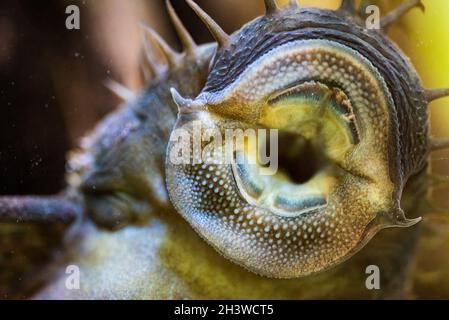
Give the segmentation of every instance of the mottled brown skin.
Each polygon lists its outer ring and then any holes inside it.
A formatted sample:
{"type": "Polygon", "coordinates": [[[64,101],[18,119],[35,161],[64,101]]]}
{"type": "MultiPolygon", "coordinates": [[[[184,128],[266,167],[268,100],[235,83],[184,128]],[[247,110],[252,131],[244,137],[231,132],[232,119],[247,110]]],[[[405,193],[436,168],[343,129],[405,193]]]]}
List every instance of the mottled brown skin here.
{"type": "MultiPolygon", "coordinates": [[[[418,229],[388,230],[379,235],[352,259],[322,274],[302,279],[282,280],[263,278],[230,262],[218,254],[200,238],[169,204],[164,191],[154,189],[161,186],[156,181],[163,181],[163,163],[168,135],[175,120],[176,108],[169,95],[169,87],[175,87],[186,97],[195,97],[201,90],[207,71],[209,52],[199,64],[187,65],[168,74],[169,81],[163,79],[153,84],[135,101],[115,113],[99,126],[85,149],[93,158],[86,161],[72,161],[72,172],[69,178],[72,189],[79,190],[85,200],[86,213],[66,235],[66,257],[52,267],[46,276],[49,282],[34,298],[107,298],[111,299],[236,298],[285,298],[289,299],[310,298],[350,298],[397,297],[402,294],[409,260],[412,255],[418,229]],[[382,288],[379,292],[367,291],[365,287],[365,267],[370,264],[377,264],[382,270],[382,288]],[[65,268],[70,263],[81,267],[81,290],[70,291],[65,288],[65,268]],[[144,205],[136,208],[129,208],[136,200],[144,205]],[[152,144],[149,148],[144,138],[150,138],[152,144]],[[144,179],[149,176],[156,179],[144,179]]],[[[393,54],[389,63],[398,63],[390,83],[394,88],[395,80],[412,90],[406,94],[399,90],[395,90],[398,113],[397,129],[403,136],[395,137],[403,143],[403,149],[393,149],[390,153],[397,163],[392,163],[392,173],[400,166],[402,178],[409,179],[404,191],[402,207],[411,217],[419,214],[419,203],[425,192],[422,180],[425,173],[425,152],[406,152],[427,143],[426,126],[422,123],[415,124],[403,114],[410,108],[420,116],[427,116],[423,110],[424,104],[420,90],[419,82],[411,68],[392,46],[388,45],[383,54],[393,54]]],[[[349,30],[348,22],[327,11],[312,10],[305,13],[301,20],[286,15],[286,20],[270,18],[273,30],[284,25],[290,30],[296,24],[314,25],[317,18],[330,19],[331,24],[349,30]]],[[[216,71],[222,67],[247,63],[251,50],[251,41],[238,51],[221,52],[206,88],[212,88],[227,79],[216,71]],[[232,63],[225,58],[231,53],[241,53],[240,59],[232,63]]],[[[384,37],[375,33],[374,38],[382,42],[384,37]]],[[[255,23],[246,28],[260,27],[260,23],[255,23]]]]}
{"type": "Polygon", "coordinates": [[[106,118],[91,134],[82,141],[82,149],[69,159],[69,179],[71,187],[81,190],[84,197],[88,215],[100,226],[115,229],[131,224],[145,223],[152,211],[164,210],[169,204],[163,174],[165,150],[169,135],[173,127],[177,108],[170,100],[167,89],[174,86],[178,87],[188,95],[194,95],[203,85],[211,57],[215,49],[214,44],[199,47],[195,57],[184,56],[180,67],[170,71],[159,79],[154,80],[146,89],[131,102],[106,118]]]}

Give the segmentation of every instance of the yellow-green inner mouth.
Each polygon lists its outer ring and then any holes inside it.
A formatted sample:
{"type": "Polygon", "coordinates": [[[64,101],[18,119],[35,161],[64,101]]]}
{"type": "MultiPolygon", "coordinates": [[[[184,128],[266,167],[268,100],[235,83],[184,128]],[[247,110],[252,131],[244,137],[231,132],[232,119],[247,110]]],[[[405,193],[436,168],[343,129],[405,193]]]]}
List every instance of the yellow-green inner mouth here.
{"type": "Polygon", "coordinates": [[[247,148],[236,152],[233,168],[235,178],[241,194],[249,203],[269,210],[283,216],[295,216],[303,213],[317,210],[326,206],[330,194],[344,171],[340,166],[349,152],[359,142],[359,132],[349,100],[343,92],[314,82],[308,82],[282,92],[270,100],[262,114],[259,122],[263,127],[279,129],[279,139],[268,143],[278,143],[278,171],[273,175],[264,174],[257,160],[259,150],[252,150],[247,148]]]}

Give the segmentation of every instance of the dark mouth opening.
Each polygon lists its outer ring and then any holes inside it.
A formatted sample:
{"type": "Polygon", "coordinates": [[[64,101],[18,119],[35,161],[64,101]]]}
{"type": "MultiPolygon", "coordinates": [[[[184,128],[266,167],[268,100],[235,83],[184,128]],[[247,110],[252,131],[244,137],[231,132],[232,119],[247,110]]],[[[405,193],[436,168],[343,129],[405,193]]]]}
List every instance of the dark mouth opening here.
{"type": "Polygon", "coordinates": [[[302,184],[307,182],[315,175],[316,175],[323,166],[323,155],[319,151],[316,145],[315,145],[309,140],[295,133],[285,132],[281,131],[279,134],[279,143],[278,141],[279,152],[278,161],[279,171],[290,179],[293,184],[302,184]]]}

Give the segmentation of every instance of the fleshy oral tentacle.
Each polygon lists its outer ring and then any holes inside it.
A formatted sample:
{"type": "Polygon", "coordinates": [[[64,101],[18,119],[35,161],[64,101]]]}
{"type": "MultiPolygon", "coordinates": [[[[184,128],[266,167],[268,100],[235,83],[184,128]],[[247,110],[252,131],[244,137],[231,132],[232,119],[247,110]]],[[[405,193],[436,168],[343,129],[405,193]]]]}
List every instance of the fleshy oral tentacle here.
{"type": "Polygon", "coordinates": [[[429,89],[425,91],[425,96],[428,102],[447,97],[449,97],[449,88],[443,88],[439,89],[429,89]]]}
{"type": "Polygon", "coordinates": [[[371,6],[371,1],[369,0],[362,0],[359,8],[358,9],[358,13],[360,16],[364,16],[366,13],[366,9],[370,4],[371,6]]]}
{"type": "Polygon", "coordinates": [[[447,138],[432,138],[431,140],[430,138],[430,143],[431,151],[435,151],[449,148],[449,139],[447,138]]]}
{"type": "Polygon", "coordinates": [[[184,25],[175,11],[170,1],[171,0],[166,0],[166,5],[169,16],[171,21],[182,44],[184,49],[188,55],[194,55],[197,49],[197,45],[188,31],[184,25]]]}
{"type": "MultiPolygon", "coordinates": [[[[145,57],[145,60],[149,67],[150,71],[155,78],[162,78],[166,73],[169,68],[167,61],[163,61],[160,56],[161,52],[160,48],[155,41],[155,40],[151,35],[153,34],[147,33],[148,29],[143,24],[141,25],[143,32],[143,45],[145,57]]],[[[149,79],[147,76],[144,78],[149,79]]]]}
{"type": "Polygon", "coordinates": [[[193,1],[191,0],[186,0],[188,4],[203,22],[209,30],[217,42],[219,46],[220,47],[224,47],[229,41],[230,36],[204,11],[193,1]]]}
{"type": "MultiPolygon", "coordinates": [[[[429,89],[425,91],[425,97],[428,102],[431,102],[440,99],[444,98],[449,97],[449,88],[443,88],[439,89],[429,89]]],[[[430,141],[430,149],[431,151],[435,151],[449,148],[449,139],[447,138],[431,138],[430,141]]]]}
{"type": "Polygon", "coordinates": [[[425,11],[425,7],[422,2],[422,0],[407,0],[391,11],[381,19],[381,29],[385,31],[388,31],[388,29],[392,24],[393,23],[405,14],[412,9],[416,7],[420,8],[423,12],[425,11]]]}
{"type": "Polygon", "coordinates": [[[148,37],[156,44],[163,54],[165,59],[167,60],[168,66],[170,68],[174,68],[178,67],[181,61],[181,59],[180,54],[173,50],[170,45],[168,45],[166,41],[152,28],[146,25],[142,24],[142,26],[148,37]]]}
{"type": "Polygon", "coordinates": [[[351,14],[355,16],[358,14],[357,9],[355,2],[355,0],[342,0],[341,4],[338,10],[337,11],[341,13],[347,13],[351,14]]]}
{"type": "Polygon", "coordinates": [[[201,109],[201,104],[193,100],[183,98],[175,88],[171,88],[170,90],[173,100],[177,106],[180,114],[185,114],[192,113],[198,111],[200,107],[201,109]]]}
{"type": "Polygon", "coordinates": [[[0,222],[7,223],[25,223],[48,224],[60,224],[66,226],[68,226],[74,222],[77,217],[81,216],[82,208],[80,204],[63,196],[44,197],[25,196],[21,197],[0,197],[0,222]]]}
{"type": "Polygon", "coordinates": [[[105,82],[105,86],[113,93],[119,98],[123,101],[126,102],[132,101],[135,97],[137,95],[133,91],[122,84],[114,80],[110,79],[105,82]]]}
{"type": "Polygon", "coordinates": [[[277,5],[275,0],[264,0],[265,9],[266,11],[266,15],[270,15],[275,13],[279,11],[279,9],[277,5]]]}

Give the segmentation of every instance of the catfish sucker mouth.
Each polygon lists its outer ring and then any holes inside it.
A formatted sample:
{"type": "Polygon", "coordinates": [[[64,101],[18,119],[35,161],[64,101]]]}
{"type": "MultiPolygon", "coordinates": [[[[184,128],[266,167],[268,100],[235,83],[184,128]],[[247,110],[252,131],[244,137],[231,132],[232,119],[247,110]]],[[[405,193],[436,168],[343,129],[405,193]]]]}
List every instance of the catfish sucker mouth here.
{"type": "MultiPolygon", "coordinates": [[[[419,154],[408,154],[406,142],[398,141],[407,126],[397,122],[406,101],[390,88],[397,70],[402,70],[402,60],[394,65],[382,56],[396,54],[374,34],[369,36],[354,22],[349,22],[353,32],[334,30],[343,18],[333,12],[314,10],[282,11],[298,29],[280,27],[273,16],[257,19],[223,41],[203,90],[195,99],[184,99],[174,89],[173,97],[179,109],[178,120],[169,143],[166,164],[167,186],[171,200],[177,210],[205,240],[224,256],[254,272],[268,277],[291,278],[314,274],[340,263],[358,251],[381,229],[391,227],[410,227],[421,220],[408,220],[400,206],[403,189],[410,175],[422,169],[424,154],[420,146],[413,145],[419,154]],[[195,123],[217,132],[216,137],[223,137],[227,129],[259,129],[279,130],[279,137],[290,135],[291,150],[283,144],[278,159],[287,158],[288,168],[281,167],[273,174],[267,174],[257,158],[260,146],[247,146],[245,141],[221,162],[209,152],[183,152],[183,161],[172,161],[182,145],[201,149],[204,145],[195,138],[195,123]],[[362,52],[356,51],[359,40],[378,42],[387,48],[381,53],[368,48],[362,52]],[[312,161],[315,169],[299,179],[294,180],[296,166],[312,161]],[[318,26],[316,32],[309,31],[310,24],[296,21],[301,14],[318,26]],[[323,14],[336,21],[333,25],[323,20],[323,14]],[[263,29],[260,39],[253,35],[263,29]],[[306,143],[314,152],[305,151],[306,143]],[[349,37],[354,32],[361,38],[349,37]],[[190,138],[180,139],[184,134],[190,138]]],[[[230,142],[224,139],[216,150],[227,151],[230,142]]],[[[410,136],[410,146],[418,141],[410,136]]]]}
{"type": "MultiPolygon", "coordinates": [[[[168,145],[166,164],[167,186],[171,200],[177,210],[205,240],[224,256],[254,272],[268,277],[287,278],[299,277],[322,271],[344,260],[361,248],[376,232],[385,227],[413,225],[416,221],[408,221],[403,217],[396,221],[388,216],[395,209],[389,194],[380,189],[376,194],[376,185],[369,179],[357,176],[329,163],[325,164],[305,183],[295,183],[283,171],[272,172],[256,161],[250,161],[254,153],[243,138],[244,146],[237,146],[234,140],[226,141],[221,118],[206,111],[198,111],[180,115],[168,145]],[[231,155],[227,158],[226,149],[233,149],[231,155]],[[212,148],[210,143],[219,140],[212,148]]],[[[239,123],[226,121],[230,128],[237,128],[239,123]]]]}

